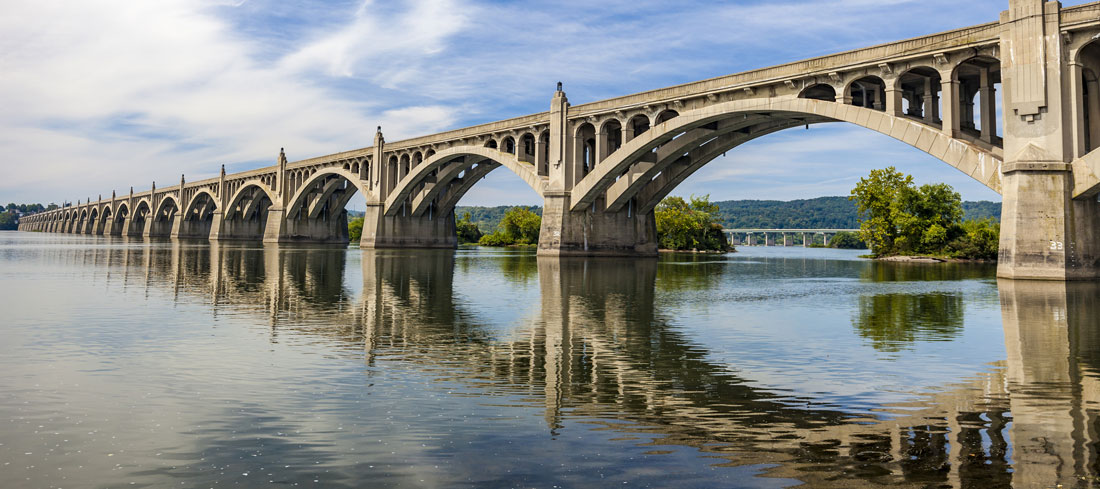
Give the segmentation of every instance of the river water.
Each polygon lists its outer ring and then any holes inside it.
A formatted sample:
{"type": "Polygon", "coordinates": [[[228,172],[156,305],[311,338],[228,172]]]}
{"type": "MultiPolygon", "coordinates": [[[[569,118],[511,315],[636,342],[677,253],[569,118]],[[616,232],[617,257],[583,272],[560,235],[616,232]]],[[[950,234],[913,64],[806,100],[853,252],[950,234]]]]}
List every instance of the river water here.
{"type": "Polygon", "coordinates": [[[1097,285],[997,282],[992,266],[873,263],[855,251],[753,247],[728,255],[666,255],[656,259],[544,259],[530,252],[475,249],[439,252],[148,241],[30,233],[1,233],[0,255],[0,487],[477,487],[869,487],[1091,487],[1099,474],[1100,328],[1097,285]]]}

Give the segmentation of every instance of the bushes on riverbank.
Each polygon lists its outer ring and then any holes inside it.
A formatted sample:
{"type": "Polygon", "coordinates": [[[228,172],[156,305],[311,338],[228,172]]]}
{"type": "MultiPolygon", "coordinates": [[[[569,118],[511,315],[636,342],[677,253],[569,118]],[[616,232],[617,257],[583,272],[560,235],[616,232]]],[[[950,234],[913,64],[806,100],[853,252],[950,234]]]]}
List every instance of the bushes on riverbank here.
{"type": "Polygon", "coordinates": [[[477,244],[483,236],[483,234],[476,223],[471,221],[471,213],[465,212],[461,218],[456,219],[456,233],[459,244],[477,244]]]}

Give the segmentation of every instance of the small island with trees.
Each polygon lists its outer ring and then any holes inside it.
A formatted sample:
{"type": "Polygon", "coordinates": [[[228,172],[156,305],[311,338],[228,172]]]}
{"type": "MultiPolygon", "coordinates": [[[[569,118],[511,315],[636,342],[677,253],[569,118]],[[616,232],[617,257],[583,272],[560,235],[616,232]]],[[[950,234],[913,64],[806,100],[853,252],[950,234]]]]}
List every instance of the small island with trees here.
{"type": "Polygon", "coordinates": [[[859,237],[870,246],[873,258],[886,259],[897,257],[925,257],[937,260],[975,260],[992,261],[997,259],[1000,226],[998,221],[992,218],[963,220],[964,213],[960,194],[947,184],[941,183],[916,186],[911,176],[898,172],[893,166],[879,170],[873,170],[868,177],[862,178],[851,193],[850,199],[856,203],[859,214],[859,237]]]}

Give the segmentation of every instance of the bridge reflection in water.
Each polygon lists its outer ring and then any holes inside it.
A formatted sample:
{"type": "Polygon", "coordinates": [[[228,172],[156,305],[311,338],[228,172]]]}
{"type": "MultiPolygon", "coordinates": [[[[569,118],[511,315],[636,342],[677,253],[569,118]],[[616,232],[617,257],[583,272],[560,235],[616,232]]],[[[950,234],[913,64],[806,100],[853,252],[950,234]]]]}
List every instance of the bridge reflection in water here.
{"type": "MultiPolygon", "coordinates": [[[[659,280],[678,284],[675,269],[659,272],[660,262],[628,259],[551,258],[517,254],[495,261],[512,280],[538,282],[539,297],[529,304],[524,297],[500,299],[529,325],[509,335],[498,335],[456,293],[454,251],[361,251],[332,248],[170,243],[84,251],[84,261],[120,271],[124,287],[172,287],[177,295],[204,296],[215,314],[266,314],[272,342],[287,333],[331,341],[339,348],[362,352],[369,366],[384,358],[419,364],[446,380],[480,389],[517,394],[543,411],[548,434],[558,437],[565,417],[584,418],[596,430],[620,430],[622,442],[655,447],[691,447],[712,457],[720,467],[764,464],[766,476],[799,480],[817,487],[855,487],[893,484],[925,487],[941,483],[957,487],[1037,487],[1079,483],[1100,476],[1100,359],[1100,285],[1084,283],[998,282],[1007,355],[1002,364],[963,383],[869,412],[851,412],[830,404],[780,395],[710,359],[708,350],[671,325],[655,304],[659,280]]],[[[862,297],[852,326],[881,350],[892,351],[914,338],[949,339],[961,326],[962,302],[933,294],[907,297],[884,295],[862,297]],[[916,311],[932,312],[911,322],[916,311]]],[[[938,280],[970,273],[958,268],[909,268],[876,263],[862,280],[938,280]]]]}

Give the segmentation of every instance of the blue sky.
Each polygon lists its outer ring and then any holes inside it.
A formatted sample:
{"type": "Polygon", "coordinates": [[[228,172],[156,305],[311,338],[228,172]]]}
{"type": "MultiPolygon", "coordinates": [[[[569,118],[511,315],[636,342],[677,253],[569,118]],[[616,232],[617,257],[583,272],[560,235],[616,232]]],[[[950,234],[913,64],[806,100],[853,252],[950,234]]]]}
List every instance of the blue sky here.
{"type": "MultiPolygon", "coordinates": [[[[323,1],[297,0],[81,0],[6,0],[0,8],[0,145],[5,178],[0,179],[0,201],[55,202],[147,189],[154,179],[162,186],[215,175],[222,163],[232,172],[272,164],[281,146],[293,160],[371,145],[374,127],[381,124],[389,141],[546,110],[556,82],[561,80],[572,103],[576,104],[996,20],[1007,0],[676,1],[630,0],[527,2],[460,0],[323,1]]],[[[920,182],[947,181],[970,200],[1000,200],[994,192],[925,154],[885,136],[852,126],[832,124],[782,132],[747,144],[708,165],[678,188],[676,194],[710,194],[713,199],[788,199],[845,194],[870,169],[894,165],[920,182]]],[[[499,169],[466,195],[463,205],[539,204],[537,196],[511,174],[499,169]]]]}

